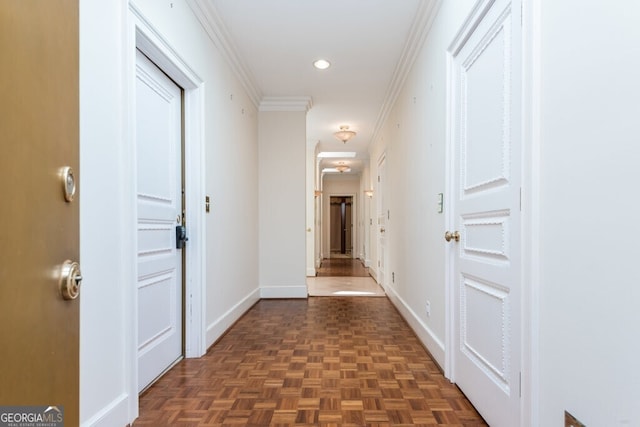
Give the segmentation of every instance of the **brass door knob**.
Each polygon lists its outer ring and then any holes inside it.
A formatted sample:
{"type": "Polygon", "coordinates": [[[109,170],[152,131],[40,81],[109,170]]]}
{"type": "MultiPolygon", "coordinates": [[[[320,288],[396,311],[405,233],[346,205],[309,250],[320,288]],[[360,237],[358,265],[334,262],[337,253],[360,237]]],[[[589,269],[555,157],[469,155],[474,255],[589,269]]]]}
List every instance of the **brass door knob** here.
{"type": "Polygon", "coordinates": [[[452,240],[456,241],[454,242],[459,242],[460,238],[460,234],[458,231],[454,231],[453,233],[449,231],[446,231],[444,237],[447,242],[449,242],[452,240]]]}

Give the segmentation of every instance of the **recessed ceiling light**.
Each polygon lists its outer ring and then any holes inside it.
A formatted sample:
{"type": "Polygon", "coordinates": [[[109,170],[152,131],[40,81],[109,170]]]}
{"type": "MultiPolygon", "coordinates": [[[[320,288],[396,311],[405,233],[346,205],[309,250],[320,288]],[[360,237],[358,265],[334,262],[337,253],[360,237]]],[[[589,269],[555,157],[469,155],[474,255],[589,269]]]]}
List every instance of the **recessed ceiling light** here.
{"type": "Polygon", "coordinates": [[[319,158],[355,158],[356,156],[356,152],[321,152],[316,156],[319,158]]]}
{"type": "Polygon", "coordinates": [[[315,61],[314,60],[313,65],[318,69],[323,70],[329,68],[331,64],[330,63],[330,62],[324,59],[319,59],[315,61]]]}

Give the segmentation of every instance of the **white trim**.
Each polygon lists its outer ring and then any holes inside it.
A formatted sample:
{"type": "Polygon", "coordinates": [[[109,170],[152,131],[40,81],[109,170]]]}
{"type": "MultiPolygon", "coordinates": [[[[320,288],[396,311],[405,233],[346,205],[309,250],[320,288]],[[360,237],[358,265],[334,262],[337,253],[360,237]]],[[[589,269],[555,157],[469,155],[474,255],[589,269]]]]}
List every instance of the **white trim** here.
{"type": "Polygon", "coordinates": [[[125,141],[122,152],[122,175],[123,182],[121,186],[124,200],[123,207],[123,236],[129,236],[129,240],[123,246],[122,255],[123,265],[130,266],[125,273],[124,282],[132,285],[123,287],[124,297],[125,322],[123,326],[125,347],[125,368],[127,376],[129,399],[129,420],[132,424],[139,414],[138,371],[137,355],[138,341],[138,295],[135,284],[138,276],[138,268],[136,260],[138,243],[136,227],[137,221],[137,188],[136,169],[137,159],[135,143],[135,71],[136,67],[135,36],[135,23],[129,8],[125,7],[123,11],[123,19],[126,24],[127,35],[126,44],[123,48],[124,75],[122,80],[125,88],[123,115],[123,137],[125,141]]]}
{"type": "Polygon", "coordinates": [[[214,344],[229,328],[259,300],[260,289],[257,288],[206,327],[206,346],[207,348],[214,344]]]}
{"type": "Polygon", "coordinates": [[[128,419],[128,408],[129,394],[123,393],[115,399],[103,408],[103,409],[88,420],[82,423],[82,427],[109,427],[119,425],[125,425],[129,423],[131,419],[128,419]]]}
{"type": "Polygon", "coordinates": [[[308,294],[306,282],[304,285],[294,286],[268,286],[260,288],[260,298],[265,299],[277,299],[281,298],[285,299],[296,298],[307,298],[308,294]]]}
{"type": "Polygon", "coordinates": [[[262,98],[262,94],[256,83],[252,74],[242,60],[240,55],[223,21],[214,5],[212,1],[198,0],[187,0],[187,3],[199,21],[213,43],[219,50],[230,66],[235,76],[238,78],[250,99],[256,108],[258,107],[262,98]]]}
{"type": "Polygon", "coordinates": [[[386,292],[388,297],[413,330],[422,343],[431,354],[440,367],[445,359],[445,345],[437,336],[419,317],[400,296],[393,287],[388,287],[386,292]]]}
{"type": "Polygon", "coordinates": [[[522,168],[523,201],[522,218],[523,227],[522,238],[522,257],[523,261],[522,282],[523,286],[522,323],[522,397],[521,426],[526,427],[539,426],[539,356],[540,352],[539,344],[540,242],[540,217],[541,165],[540,161],[541,143],[540,107],[541,103],[541,45],[542,33],[540,0],[524,0],[522,4],[523,12],[522,42],[523,46],[523,105],[523,126],[522,133],[523,149],[522,168]]]}
{"type": "Polygon", "coordinates": [[[394,71],[389,87],[387,89],[383,103],[377,117],[372,135],[371,141],[376,141],[379,133],[393,108],[400,93],[417,57],[420,53],[430,31],[435,18],[443,0],[435,0],[421,2],[411,27],[407,41],[404,46],[399,60],[394,71]]]}

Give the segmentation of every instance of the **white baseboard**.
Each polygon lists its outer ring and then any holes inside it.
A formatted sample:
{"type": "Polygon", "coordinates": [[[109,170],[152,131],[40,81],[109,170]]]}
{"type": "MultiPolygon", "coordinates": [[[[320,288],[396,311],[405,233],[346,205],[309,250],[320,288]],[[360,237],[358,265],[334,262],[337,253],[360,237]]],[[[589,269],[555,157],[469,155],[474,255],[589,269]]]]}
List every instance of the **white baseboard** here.
{"type": "Polygon", "coordinates": [[[371,260],[369,259],[364,259],[364,265],[367,269],[368,268],[371,266],[371,260]]]}
{"type": "Polygon", "coordinates": [[[307,277],[315,277],[316,275],[316,269],[314,268],[307,268],[307,274],[306,272],[307,277]]]}
{"type": "Polygon", "coordinates": [[[440,367],[444,368],[445,364],[445,355],[444,344],[433,332],[416,314],[396,292],[393,288],[389,287],[385,290],[388,297],[416,334],[421,342],[426,347],[440,367]]]}
{"type": "Polygon", "coordinates": [[[88,420],[81,422],[81,427],[100,427],[123,426],[128,424],[132,424],[133,420],[129,419],[128,411],[129,395],[125,393],[123,393],[103,408],[102,410],[95,414],[88,420]]]}
{"type": "Polygon", "coordinates": [[[206,348],[210,347],[213,343],[225,333],[230,326],[236,321],[260,299],[260,290],[257,288],[221,316],[207,326],[206,337],[206,348]]]}
{"type": "Polygon", "coordinates": [[[378,283],[377,272],[375,269],[371,268],[369,268],[369,273],[372,278],[378,283]]]}
{"type": "Polygon", "coordinates": [[[260,288],[260,298],[268,299],[285,298],[307,298],[308,294],[307,288],[306,284],[302,286],[269,286],[260,288]]]}

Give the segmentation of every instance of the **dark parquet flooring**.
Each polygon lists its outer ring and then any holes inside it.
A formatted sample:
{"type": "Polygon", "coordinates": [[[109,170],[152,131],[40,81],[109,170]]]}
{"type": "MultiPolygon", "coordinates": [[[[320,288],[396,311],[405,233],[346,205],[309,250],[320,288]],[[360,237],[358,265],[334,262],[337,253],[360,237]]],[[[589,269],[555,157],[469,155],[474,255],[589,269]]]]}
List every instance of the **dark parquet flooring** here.
{"type": "Polygon", "coordinates": [[[363,263],[359,260],[350,258],[326,258],[322,260],[319,270],[317,269],[316,275],[320,277],[337,276],[367,277],[370,276],[368,268],[364,267],[363,263]]]}
{"type": "Polygon", "coordinates": [[[202,358],[182,360],[140,397],[140,415],[133,426],[265,426],[269,425],[340,426],[487,426],[456,386],[446,380],[413,333],[387,298],[335,297],[311,298],[304,300],[262,300],[244,315],[202,358]]]}

